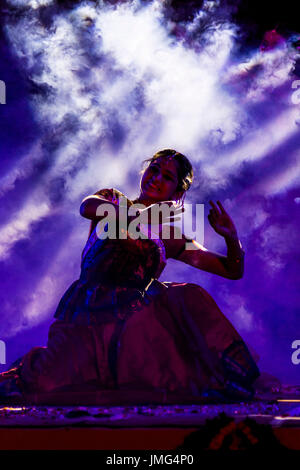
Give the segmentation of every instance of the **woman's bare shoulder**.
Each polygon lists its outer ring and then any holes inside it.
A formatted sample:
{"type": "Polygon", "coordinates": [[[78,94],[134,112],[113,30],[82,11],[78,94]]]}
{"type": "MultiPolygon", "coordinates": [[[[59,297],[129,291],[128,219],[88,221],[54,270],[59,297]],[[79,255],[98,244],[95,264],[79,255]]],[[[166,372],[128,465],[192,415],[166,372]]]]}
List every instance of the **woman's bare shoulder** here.
{"type": "Polygon", "coordinates": [[[122,196],[124,197],[125,195],[119,190],[115,188],[103,188],[93,193],[92,197],[93,196],[98,196],[102,198],[106,199],[112,202],[114,202],[122,196]]]}

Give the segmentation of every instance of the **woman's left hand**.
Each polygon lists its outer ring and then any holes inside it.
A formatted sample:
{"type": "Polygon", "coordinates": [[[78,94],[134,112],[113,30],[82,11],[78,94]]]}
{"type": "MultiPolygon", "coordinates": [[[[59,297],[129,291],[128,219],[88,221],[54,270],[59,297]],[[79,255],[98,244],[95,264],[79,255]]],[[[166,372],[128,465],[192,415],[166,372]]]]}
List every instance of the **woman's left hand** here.
{"type": "Polygon", "coordinates": [[[215,231],[217,233],[225,238],[237,238],[237,231],[235,226],[232,220],[224,208],[220,201],[216,201],[219,207],[212,201],[210,201],[211,208],[209,212],[208,219],[212,227],[215,231]]]}

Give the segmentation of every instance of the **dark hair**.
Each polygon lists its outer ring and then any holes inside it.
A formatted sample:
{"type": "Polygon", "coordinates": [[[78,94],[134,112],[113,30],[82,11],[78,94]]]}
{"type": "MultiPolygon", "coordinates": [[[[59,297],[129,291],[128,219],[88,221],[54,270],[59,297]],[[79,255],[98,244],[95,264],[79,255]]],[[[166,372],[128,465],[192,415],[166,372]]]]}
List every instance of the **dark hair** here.
{"type": "MultiPolygon", "coordinates": [[[[178,164],[177,166],[178,184],[176,191],[187,191],[190,187],[192,183],[194,174],[193,172],[193,168],[190,162],[187,157],[173,149],[165,149],[155,153],[151,158],[144,160],[144,163],[149,162],[149,165],[154,161],[159,158],[166,157],[173,157],[178,164]]],[[[144,169],[142,173],[146,170],[144,169]]]]}

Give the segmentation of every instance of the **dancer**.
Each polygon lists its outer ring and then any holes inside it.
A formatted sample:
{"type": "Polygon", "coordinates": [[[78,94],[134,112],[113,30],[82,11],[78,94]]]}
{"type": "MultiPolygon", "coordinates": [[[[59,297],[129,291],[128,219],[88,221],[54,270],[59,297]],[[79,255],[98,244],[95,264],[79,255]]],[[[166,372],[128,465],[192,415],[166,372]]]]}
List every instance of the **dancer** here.
{"type": "Polygon", "coordinates": [[[193,167],[185,156],[171,149],[159,151],[149,160],[140,180],[140,195],[133,201],[116,189],[103,189],[84,199],[80,208],[81,215],[91,221],[89,237],[83,251],[80,277],[66,291],[59,303],[49,333],[47,347],[32,348],[11,370],[1,374],[1,379],[16,386],[23,394],[63,391],[109,390],[132,391],[143,397],[143,392],[164,392],[166,397],[214,397],[221,400],[247,399],[253,396],[253,383],[259,375],[258,369],[243,340],[206,291],[195,283],[160,282],[158,279],[170,257],[199,269],[234,280],[243,277],[244,255],[235,225],[220,201],[211,204],[208,220],[214,231],[225,239],[228,254],[224,256],[209,251],[194,241],[189,240],[179,229],[171,225],[169,238],[163,237],[164,219],[155,224],[151,219],[152,209],[173,204],[174,214],[167,222],[175,220],[184,209],[184,198],[193,181],[193,167]],[[112,209],[116,215],[118,232],[122,224],[120,200],[127,202],[125,210],[129,223],[121,231],[122,239],[103,236],[105,231],[103,207],[112,209]],[[137,238],[130,232],[130,222],[137,221],[137,215],[129,215],[136,204],[142,204],[140,212],[149,223],[146,233],[144,224],[138,224],[143,236],[137,238]],[[187,249],[187,242],[193,243],[195,249],[187,249]]]}

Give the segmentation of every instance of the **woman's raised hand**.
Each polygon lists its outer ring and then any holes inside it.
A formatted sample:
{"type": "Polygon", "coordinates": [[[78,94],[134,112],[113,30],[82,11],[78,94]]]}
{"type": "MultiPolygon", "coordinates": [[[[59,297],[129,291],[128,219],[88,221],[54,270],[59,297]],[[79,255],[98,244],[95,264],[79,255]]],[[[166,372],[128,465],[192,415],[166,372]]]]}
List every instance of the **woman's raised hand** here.
{"type": "Polygon", "coordinates": [[[237,231],[235,226],[232,220],[229,215],[224,208],[220,201],[217,201],[218,206],[212,201],[210,201],[211,208],[209,212],[208,219],[212,227],[215,231],[217,233],[225,238],[237,238],[237,231]]]}

